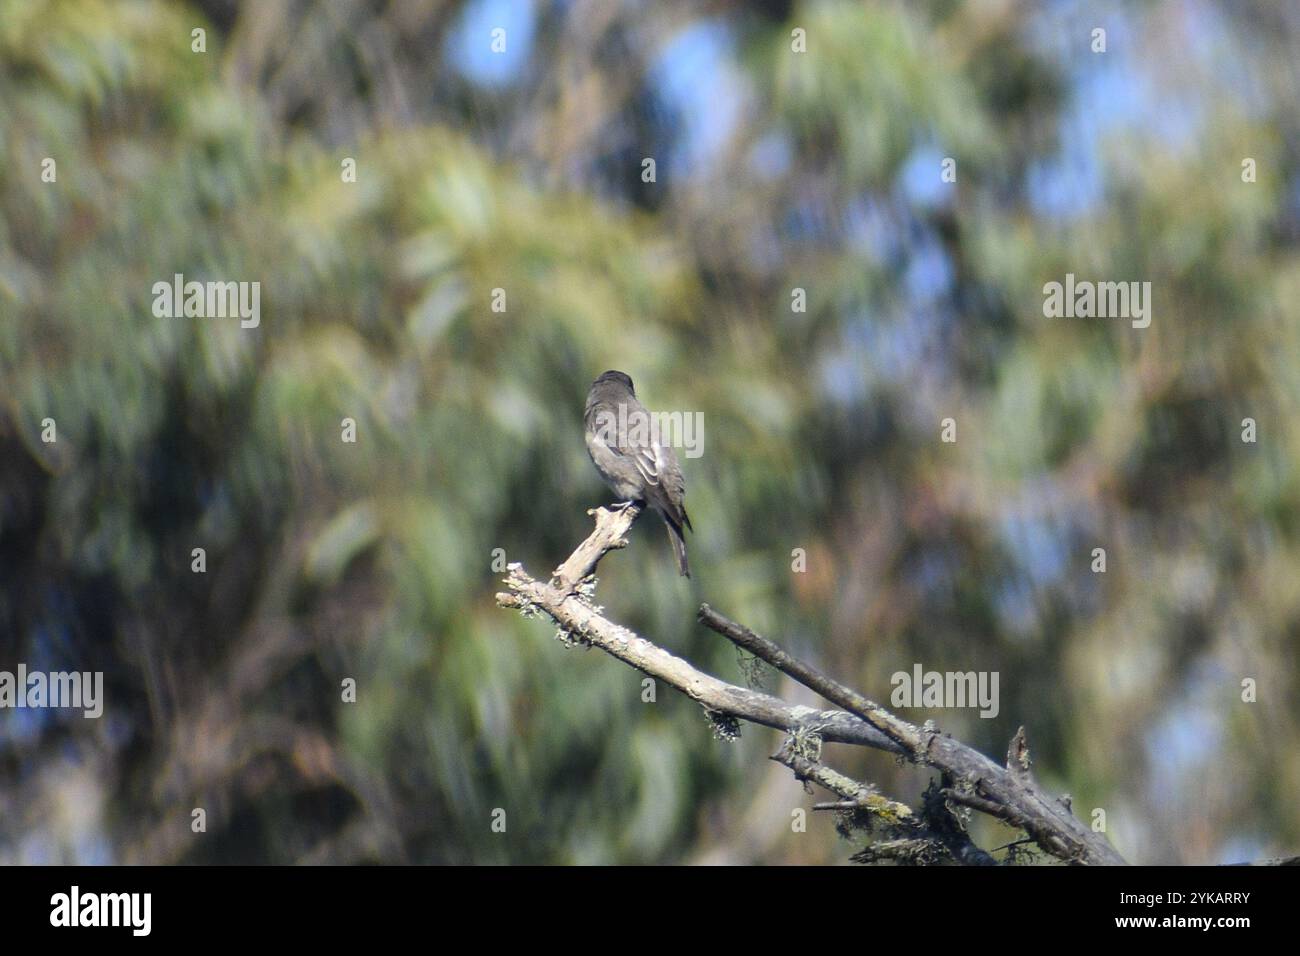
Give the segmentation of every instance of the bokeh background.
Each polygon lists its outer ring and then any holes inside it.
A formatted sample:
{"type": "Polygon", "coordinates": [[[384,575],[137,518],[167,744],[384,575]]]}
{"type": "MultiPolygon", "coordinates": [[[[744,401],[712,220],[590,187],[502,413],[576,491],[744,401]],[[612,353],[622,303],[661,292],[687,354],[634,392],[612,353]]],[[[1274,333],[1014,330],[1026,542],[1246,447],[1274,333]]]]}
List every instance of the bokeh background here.
{"type": "MultiPolygon", "coordinates": [[[[703,599],[882,700],[896,670],[998,670],[1001,713],[908,710],[996,756],[1024,723],[1042,780],[1083,814],[1105,808],[1109,837],[1132,862],[1215,863],[1291,854],[1300,848],[1297,638],[1300,618],[1300,6],[1267,2],[681,2],[192,2],[0,0],[0,668],[103,670],[106,715],[0,710],[0,862],[841,863],[856,849],[820,814],[792,833],[791,810],[818,800],[768,759],[780,739],[761,727],[720,742],[697,706],[666,688],[643,704],[640,675],[596,651],[565,648],[546,625],[495,607],[494,548],[543,575],[590,530],[586,508],[611,500],[584,454],[580,415],[588,383],[607,367],[630,372],[649,407],[704,413],[705,455],[685,462],[694,580],[676,578],[662,528],[649,519],[602,566],[598,598],[612,616],[725,678],[814,702],[694,623],[703,599]],[[1153,283],[1153,322],[1044,318],[1042,286],[1065,276],[1153,283]],[[179,272],[193,280],[261,281],[261,322],[153,317],[151,286],[179,272]],[[356,419],[358,442],[339,440],[343,417],[356,419]],[[207,810],[207,833],[190,832],[194,807],[207,810]],[[957,443],[938,440],[945,417],[957,421],[957,443]],[[191,572],[193,548],[207,549],[207,573],[191,572]],[[57,160],[57,183],[41,182],[43,158],[57,160]],[[792,573],[792,549],[806,549],[807,573],[792,573]]],[[[880,754],[828,746],[831,763],[915,801],[927,775],[880,754]]],[[[1015,835],[981,820],[975,834],[988,847],[1015,835]]]]}

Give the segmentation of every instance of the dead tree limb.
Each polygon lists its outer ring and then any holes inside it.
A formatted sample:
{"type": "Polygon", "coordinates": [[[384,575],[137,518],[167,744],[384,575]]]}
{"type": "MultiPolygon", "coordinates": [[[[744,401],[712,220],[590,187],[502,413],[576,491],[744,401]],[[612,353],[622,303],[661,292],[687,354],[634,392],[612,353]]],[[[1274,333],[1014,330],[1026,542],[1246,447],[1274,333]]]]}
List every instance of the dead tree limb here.
{"type": "Polygon", "coordinates": [[[925,856],[940,844],[946,855],[962,863],[989,863],[993,858],[972,843],[948,804],[971,806],[1021,828],[1046,852],[1069,863],[1120,864],[1125,862],[1102,837],[1074,818],[1067,805],[1040,791],[1028,772],[1028,751],[1021,734],[1013,745],[1014,765],[1010,770],[928,725],[917,727],[789,654],[771,642],[704,605],[700,610],[701,621],[843,709],[822,710],[789,704],[777,697],[721,681],[606,617],[594,601],[594,570],[605,553],[626,546],[626,535],[641,509],[633,505],[620,509],[595,508],[596,529],[544,583],[532,577],[517,562],[507,566],[506,590],[495,595],[498,605],[519,609],[525,616],[548,615],[566,639],[595,646],[648,675],[666,682],[723,718],[744,720],[784,731],[791,737],[774,758],[791,768],[800,779],[811,780],[887,822],[900,838],[868,848],[871,858],[925,856]],[[937,804],[930,799],[921,815],[826,767],[792,743],[799,740],[838,742],[879,749],[940,770],[944,777],[937,804]]]}
{"type": "Polygon", "coordinates": [[[605,552],[626,546],[625,536],[640,509],[632,506],[622,510],[595,509],[596,529],[557,571],[549,584],[531,578],[518,563],[508,565],[506,583],[510,590],[496,595],[498,605],[517,608],[527,615],[546,613],[565,635],[599,648],[648,675],[668,683],[716,713],[791,732],[814,733],[826,741],[862,745],[901,754],[901,748],[857,716],[837,710],[823,710],[790,704],[774,696],[722,681],[695,668],[686,661],[604,617],[591,600],[592,587],[583,585],[605,552]]]}
{"type": "Polygon", "coordinates": [[[959,785],[944,796],[997,817],[1025,830],[1049,854],[1070,862],[1113,865],[1125,862],[1103,837],[1072,815],[1068,805],[1043,793],[1028,770],[1028,750],[1021,727],[1010,748],[1012,768],[1006,769],[967,745],[941,734],[929,724],[920,727],[897,717],[881,706],[786,652],[775,644],[705,605],[698,611],[701,622],[844,709],[859,716],[903,748],[912,761],[932,766],[950,775],[959,785]]]}

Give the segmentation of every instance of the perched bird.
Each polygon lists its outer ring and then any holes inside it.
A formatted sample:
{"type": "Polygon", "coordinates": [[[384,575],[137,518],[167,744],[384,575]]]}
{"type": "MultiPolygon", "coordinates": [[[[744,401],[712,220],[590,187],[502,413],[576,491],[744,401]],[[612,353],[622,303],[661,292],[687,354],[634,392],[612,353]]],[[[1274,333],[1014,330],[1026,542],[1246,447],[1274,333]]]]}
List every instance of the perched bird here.
{"type": "Polygon", "coordinates": [[[598,472],[616,496],[628,503],[648,504],[660,513],[666,523],[680,575],[690,577],[683,528],[692,528],[684,506],[684,480],[679,462],[671,446],[663,443],[651,415],[635,396],[632,380],[624,372],[612,370],[601,374],[591,385],[584,412],[585,438],[590,456],[598,472]]]}

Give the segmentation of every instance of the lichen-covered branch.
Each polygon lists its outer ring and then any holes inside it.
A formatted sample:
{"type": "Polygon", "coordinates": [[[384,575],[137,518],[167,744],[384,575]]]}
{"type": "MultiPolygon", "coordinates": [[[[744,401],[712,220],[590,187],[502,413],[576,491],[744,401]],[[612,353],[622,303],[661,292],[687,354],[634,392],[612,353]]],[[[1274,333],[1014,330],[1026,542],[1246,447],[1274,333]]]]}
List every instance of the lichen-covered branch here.
{"type": "Polygon", "coordinates": [[[1001,767],[975,749],[938,732],[929,722],[921,728],[892,714],[886,709],[782,650],[779,646],[703,604],[698,614],[701,622],[844,709],[858,715],[904,749],[910,760],[940,769],[959,784],[944,795],[961,804],[989,813],[1025,830],[1047,852],[1067,862],[1116,865],[1125,862],[1100,833],[1095,833],[1072,814],[1068,805],[1042,792],[1030,774],[1028,750],[1022,727],[1009,747],[1008,768],[1001,767]]]}
{"type": "Polygon", "coordinates": [[[801,752],[795,744],[795,737],[789,737],[771,759],[789,768],[799,780],[810,780],[845,799],[836,809],[855,809],[863,811],[891,825],[900,826],[914,826],[918,824],[917,815],[907,805],[883,796],[874,786],[856,781],[801,752]]]}

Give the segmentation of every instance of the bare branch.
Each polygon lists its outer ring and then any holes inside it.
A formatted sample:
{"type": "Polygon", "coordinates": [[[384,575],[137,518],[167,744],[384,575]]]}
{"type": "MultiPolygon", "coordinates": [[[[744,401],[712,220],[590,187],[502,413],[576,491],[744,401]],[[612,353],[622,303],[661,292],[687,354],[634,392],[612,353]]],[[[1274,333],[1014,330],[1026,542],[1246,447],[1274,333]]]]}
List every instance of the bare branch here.
{"type": "Polygon", "coordinates": [[[873,843],[851,856],[850,861],[858,863],[874,863],[884,860],[890,860],[907,865],[925,865],[941,862],[943,858],[943,848],[937,841],[925,838],[907,838],[873,843]]]}
{"type": "MultiPolygon", "coordinates": [[[[942,788],[937,787],[932,783],[923,796],[923,815],[929,831],[959,863],[966,865],[989,866],[998,865],[997,860],[973,842],[962,819],[949,807],[942,788]]],[[[945,784],[952,782],[947,775],[941,775],[945,784]]]]}
{"type": "Polygon", "coordinates": [[[1008,748],[1006,766],[1008,771],[1023,778],[1028,775],[1031,767],[1031,761],[1025,728],[1021,725],[1013,737],[1008,748]]]}
{"type": "Polygon", "coordinates": [[[621,511],[595,510],[597,529],[556,572],[552,583],[541,583],[527,574],[519,563],[509,565],[506,583],[510,590],[496,595],[498,605],[517,608],[529,615],[543,611],[565,632],[606,652],[654,678],[663,680],[713,711],[788,732],[813,732],[826,741],[860,745],[896,753],[902,752],[893,741],[855,715],[836,710],[823,710],[790,704],[771,695],[730,684],[696,669],[688,662],[604,617],[582,592],[584,582],[607,552],[624,546],[626,534],[639,509],[632,505],[621,511]]]}
{"type": "Polygon", "coordinates": [[[734,643],[775,667],[827,699],[858,714],[899,745],[911,751],[920,739],[915,727],[895,717],[883,708],[824,674],[812,666],[790,655],[774,643],[713,610],[708,604],[702,604],[697,617],[702,623],[726,637],[734,643]]]}
{"type": "Polygon", "coordinates": [[[1012,773],[969,746],[939,733],[930,722],[921,728],[893,715],[886,709],[789,654],[775,644],[703,604],[698,615],[703,623],[816,691],[831,702],[859,716],[906,749],[909,759],[938,768],[961,785],[953,790],[967,806],[980,799],[982,811],[992,813],[991,807],[998,807],[998,816],[1024,829],[1047,852],[1067,862],[1114,865],[1126,862],[1101,835],[1093,832],[1070,813],[1068,806],[1041,792],[1025,767],[1012,773]]]}
{"type": "MultiPolygon", "coordinates": [[[[545,613],[572,639],[595,646],[635,668],[678,689],[712,712],[783,730],[788,734],[871,747],[906,756],[909,760],[938,768],[944,775],[943,798],[987,812],[1025,830],[1045,851],[1067,862],[1121,864],[1125,862],[1104,839],[1074,817],[1067,806],[1040,791],[1027,770],[1027,750],[1011,754],[1020,765],[1012,772],[966,745],[940,733],[929,723],[919,728],[789,654],[771,642],[703,605],[698,615],[705,624],[817,692],[843,710],[822,710],[792,705],[772,695],[733,685],[703,672],[636,633],[607,619],[591,601],[595,580],[592,575],[605,553],[626,546],[626,534],[641,509],[633,504],[619,510],[595,509],[596,529],[555,572],[549,584],[534,579],[517,563],[510,564],[505,582],[509,590],[495,595],[500,606],[517,608],[527,616],[545,613]]],[[[865,801],[870,809],[904,824],[913,811],[838,773],[788,747],[786,765],[851,801],[865,801]]],[[[935,842],[960,862],[992,862],[986,853],[973,845],[959,822],[930,807],[916,839],[895,843],[899,855],[930,853],[935,842]]],[[[863,851],[879,859],[894,852],[879,846],[863,851]]]]}
{"type": "Polygon", "coordinates": [[[565,594],[571,593],[581,581],[593,573],[599,561],[608,551],[627,547],[626,535],[642,510],[640,506],[634,503],[619,509],[599,508],[587,511],[589,515],[595,515],[596,527],[592,534],[580,544],[565,562],[553,572],[551,584],[565,594]]]}

